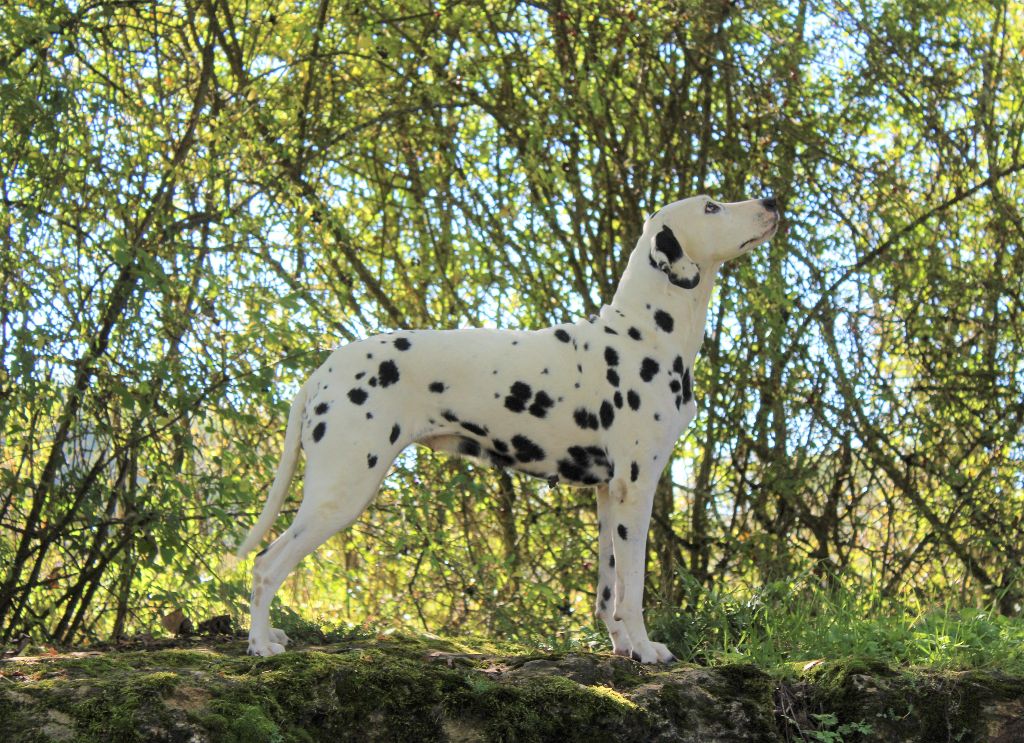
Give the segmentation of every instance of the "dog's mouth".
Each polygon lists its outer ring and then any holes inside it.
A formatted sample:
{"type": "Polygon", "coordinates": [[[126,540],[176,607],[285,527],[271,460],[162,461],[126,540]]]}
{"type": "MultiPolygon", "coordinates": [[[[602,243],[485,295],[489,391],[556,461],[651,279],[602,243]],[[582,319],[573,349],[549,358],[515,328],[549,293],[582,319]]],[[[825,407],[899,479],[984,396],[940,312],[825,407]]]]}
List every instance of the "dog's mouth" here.
{"type": "Polygon", "coordinates": [[[769,228],[763,233],[742,243],[739,249],[745,251],[766,241],[774,235],[780,223],[777,216],[769,228]]]}

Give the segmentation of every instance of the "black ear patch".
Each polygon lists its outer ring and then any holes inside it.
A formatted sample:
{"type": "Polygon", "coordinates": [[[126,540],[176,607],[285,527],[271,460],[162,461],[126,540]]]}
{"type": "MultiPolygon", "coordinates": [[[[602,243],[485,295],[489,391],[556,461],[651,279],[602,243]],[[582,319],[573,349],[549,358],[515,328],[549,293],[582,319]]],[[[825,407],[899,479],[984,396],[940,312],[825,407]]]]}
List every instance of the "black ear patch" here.
{"type": "Polygon", "coordinates": [[[700,281],[700,271],[699,266],[687,257],[671,229],[666,224],[653,240],[652,251],[650,255],[650,262],[653,267],[665,273],[673,285],[686,289],[694,289],[700,281]]]}
{"type": "Polygon", "coordinates": [[[679,243],[671,229],[666,224],[658,234],[655,239],[657,251],[663,254],[668,263],[674,263],[683,257],[683,251],[679,243]]]}

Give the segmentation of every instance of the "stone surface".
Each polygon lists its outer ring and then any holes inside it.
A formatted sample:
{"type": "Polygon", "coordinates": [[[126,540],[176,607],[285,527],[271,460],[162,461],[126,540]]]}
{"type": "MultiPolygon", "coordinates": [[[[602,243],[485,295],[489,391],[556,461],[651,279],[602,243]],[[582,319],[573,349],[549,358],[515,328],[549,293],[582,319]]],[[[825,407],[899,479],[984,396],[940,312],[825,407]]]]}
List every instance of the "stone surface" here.
{"type": "Polygon", "coordinates": [[[301,741],[338,740],[383,741],[675,741],[709,743],[740,741],[984,741],[1024,743],[1024,679],[977,672],[904,672],[852,662],[817,662],[776,678],[750,665],[649,667],[609,654],[576,653],[521,655],[486,652],[440,638],[388,637],[304,648],[271,658],[249,658],[241,641],[134,650],[106,650],[0,660],[0,727],[4,741],[301,741]]]}

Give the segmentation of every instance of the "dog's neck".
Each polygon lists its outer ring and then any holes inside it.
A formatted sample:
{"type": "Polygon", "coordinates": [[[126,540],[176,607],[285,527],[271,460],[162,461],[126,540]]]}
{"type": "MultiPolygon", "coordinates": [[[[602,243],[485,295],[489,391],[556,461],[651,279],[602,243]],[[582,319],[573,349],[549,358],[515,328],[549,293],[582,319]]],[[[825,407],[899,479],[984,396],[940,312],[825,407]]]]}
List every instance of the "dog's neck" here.
{"type": "Polygon", "coordinates": [[[625,271],[610,305],[602,308],[602,317],[614,322],[617,312],[631,324],[662,339],[659,345],[675,348],[688,366],[692,365],[703,341],[706,318],[714,283],[720,264],[700,265],[700,280],[694,288],[688,289],[672,284],[667,274],[650,263],[650,245],[651,235],[645,232],[632,252],[625,271]],[[672,330],[667,332],[656,323],[654,315],[659,309],[672,317],[672,330]]]}

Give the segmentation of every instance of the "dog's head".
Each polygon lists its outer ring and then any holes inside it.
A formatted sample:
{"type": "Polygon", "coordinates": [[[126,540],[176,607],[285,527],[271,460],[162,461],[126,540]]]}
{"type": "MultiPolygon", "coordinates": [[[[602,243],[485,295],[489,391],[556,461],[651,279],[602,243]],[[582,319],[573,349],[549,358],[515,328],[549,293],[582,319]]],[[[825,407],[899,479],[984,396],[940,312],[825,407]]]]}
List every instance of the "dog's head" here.
{"type": "Polygon", "coordinates": [[[693,288],[700,282],[701,269],[744,254],[769,239],[776,231],[780,218],[775,198],[758,199],[729,203],[718,202],[702,195],[675,202],[663,208],[650,218],[645,226],[645,234],[650,235],[650,264],[665,273],[672,283],[683,288],[693,288]]]}

